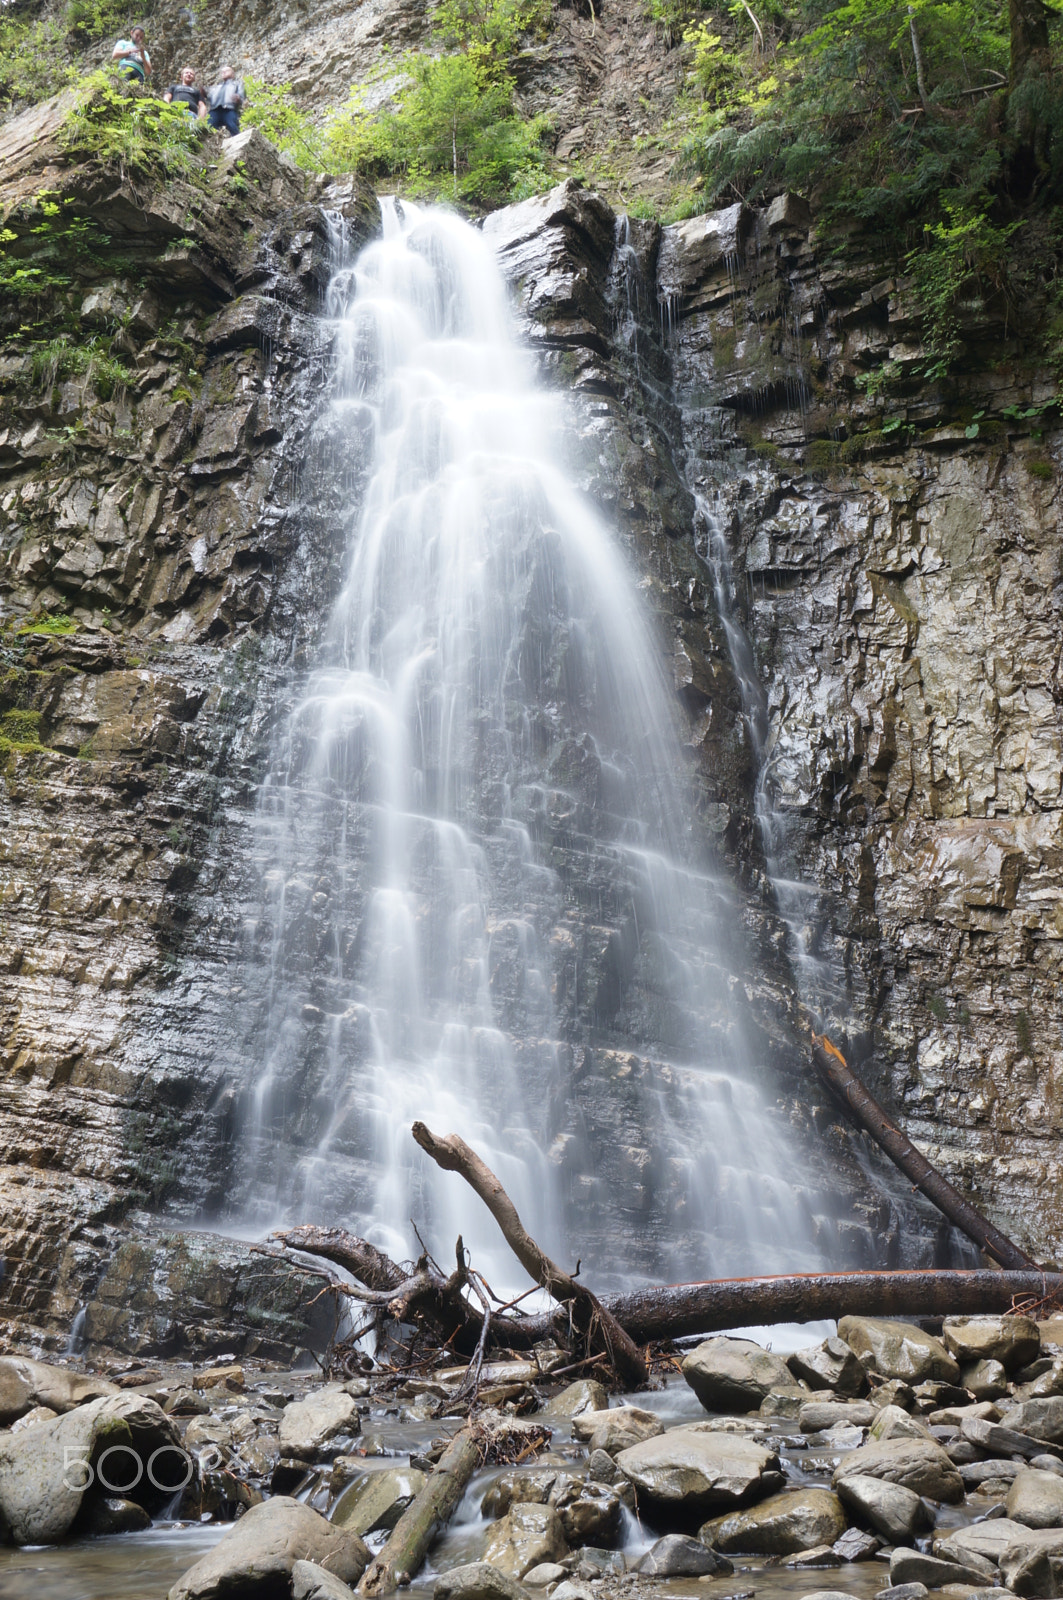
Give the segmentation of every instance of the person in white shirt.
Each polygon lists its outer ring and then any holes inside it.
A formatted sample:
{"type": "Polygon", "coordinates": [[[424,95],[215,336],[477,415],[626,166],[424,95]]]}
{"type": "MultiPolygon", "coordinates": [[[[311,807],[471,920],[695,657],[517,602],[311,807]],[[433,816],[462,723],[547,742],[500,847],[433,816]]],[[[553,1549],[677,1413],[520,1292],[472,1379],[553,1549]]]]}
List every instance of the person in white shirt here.
{"type": "Polygon", "coordinates": [[[119,39],[116,44],[112,53],[112,61],[118,63],[121,72],[135,82],[145,83],[151,77],[152,69],[149,55],[145,47],[145,30],[138,25],[131,28],[129,39],[119,39]]]}

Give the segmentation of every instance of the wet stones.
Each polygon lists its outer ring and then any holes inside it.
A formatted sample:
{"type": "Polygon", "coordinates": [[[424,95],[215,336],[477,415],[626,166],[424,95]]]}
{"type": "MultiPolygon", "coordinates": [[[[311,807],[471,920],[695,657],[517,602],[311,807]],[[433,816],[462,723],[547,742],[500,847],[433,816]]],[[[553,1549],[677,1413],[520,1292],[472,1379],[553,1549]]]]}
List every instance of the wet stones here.
{"type": "Polygon", "coordinates": [[[367,1474],[346,1489],[332,1510],[330,1521],[361,1537],[380,1530],[393,1528],[402,1513],[424,1486],[426,1479],[424,1472],[408,1468],[394,1468],[367,1474]]]}
{"type": "Polygon", "coordinates": [[[0,1428],[5,1428],[37,1407],[49,1407],[54,1414],[67,1412],[88,1401],[120,1392],[115,1385],[102,1378],[86,1377],[59,1367],[21,1357],[0,1357],[0,1428]]]}
{"type": "Polygon", "coordinates": [[[946,1318],[943,1325],[942,1338],[945,1347],[961,1365],[973,1365],[982,1361],[998,1362],[1007,1372],[1014,1372],[1040,1355],[1041,1338],[1038,1326],[1032,1319],[1020,1316],[999,1315],[946,1318]]]}
{"type": "Polygon", "coordinates": [[[519,1502],[512,1505],[504,1517],[490,1530],[484,1549],[484,1560],[512,1578],[521,1578],[535,1567],[543,1563],[556,1561],[568,1552],[561,1519],[553,1506],[519,1502]]]}
{"type": "Polygon", "coordinates": [[[853,1450],[843,1458],[833,1474],[832,1485],[836,1490],[840,1483],[851,1477],[866,1476],[897,1484],[930,1499],[954,1503],[963,1499],[964,1489],[958,1471],[941,1446],[931,1439],[896,1438],[868,1444],[853,1450]]]}
{"type": "Polygon", "coordinates": [[[733,1434],[706,1431],[698,1424],[674,1429],[619,1453],[616,1464],[654,1511],[689,1521],[717,1510],[729,1509],[744,1500],[761,1497],[781,1486],[778,1455],[746,1438],[733,1434]]]}
{"type": "Polygon", "coordinates": [[[840,1338],[829,1337],[818,1345],[789,1355],[786,1359],[786,1363],[793,1376],[813,1389],[829,1389],[840,1400],[857,1398],[867,1393],[868,1383],[866,1371],[851,1347],[840,1338]]]}
{"type": "Polygon", "coordinates": [[[1032,1528],[1054,1528],[1063,1526],[1063,1477],[1052,1472],[1032,1468],[1018,1472],[1007,1495],[1006,1509],[1008,1518],[1032,1528]]]}
{"type": "Polygon", "coordinates": [[[918,1533],[930,1526],[931,1516],[920,1495],[905,1486],[867,1475],[853,1474],[836,1479],[835,1487],[839,1500],[854,1513],[857,1518],[868,1523],[890,1543],[904,1544],[912,1541],[918,1533]]]}
{"type": "Polygon", "coordinates": [[[296,1562],[314,1562],[348,1585],[356,1584],[369,1562],[369,1553],[361,1539],[331,1524],[308,1506],[284,1496],[280,1496],[248,1510],[212,1551],[195,1564],[169,1591],[168,1600],[251,1600],[254,1596],[283,1591],[296,1562]]]}
{"type": "MultiPolygon", "coordinates": [[[[436,1600],[527,1600],[527,1591],[517,1582],[498,1567],[486,1560],[450,1569],[437,1580],[433,1593],[436,1600]]],[[[564,1568],[556,1567],[557,1573],[564,1577],[564,1568]]],[[[542,1582],[552,1581],[544,1578],[542,1582]]]]}
{"type": "Polygon", "coordinates": [[[706,1410],[746,1412],[758,1409],[772,1389],[793,1387],[793,1376],[784,1362],[752,1341],[727,1338],[706,1340],[680,1362],[682,1374],[706,1410]]]}
{"type": "Polygon", "coordinates": [[[288,1458],[313,1459],[332,1439],[341,1434],[357,1434],[360,1427],[355,1400],[338,1385],[321,1390],[301,1401],[294,1402],[286,1407],[282,1415],[278,1432],[278,1443],[281,1455],[288,1458]]]}
{"type": "Polygon", "coordinates": [[[959,1365],[941,1342],[912,1324],[850,1316],[840,1319],[838,1326],[839,1336],[853,1351],[862,1362],[884,1377],[915,1383],[932,1379],[957,1384],[960,1377],[959,1365]]]}
{"type": "Polygon", "coordinates": [[[575,1417],[573,1424],[573,1437],[587,1443],[591,1452],[601,1450],[614,1458],[621,1451],[664,1432],[663,1425],[655,1413],[630,1405],[585,1412],[575,1417]]]}
{"type": "Polygon", "coordinates": [[[847,1520],[841,1502],[835,1494],[823,1489],[806,1489],[774,1495],[755,1506],[705,1523],[698,1532],[702,1542],[728,1554],[787,1555],[825,1545],[830,1546],[846,1532],[847,1520]]]}

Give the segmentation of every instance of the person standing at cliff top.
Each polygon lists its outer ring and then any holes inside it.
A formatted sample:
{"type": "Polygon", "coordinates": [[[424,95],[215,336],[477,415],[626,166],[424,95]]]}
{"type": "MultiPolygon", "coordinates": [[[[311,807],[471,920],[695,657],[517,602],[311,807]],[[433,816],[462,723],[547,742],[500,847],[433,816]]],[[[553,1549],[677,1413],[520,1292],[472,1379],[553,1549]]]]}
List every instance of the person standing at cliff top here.
{"type": "Polygon", "coordinates": [[[195,71],[187,66],[181,70],[179,82],[171,85],[166,91],[163,97],[167,103],[176,103],[183,106],[189,116],[194,119],[205,119],[207,115],[207,104],[202,90],[195,83],[195,71]]]}
{"type": "Polygon", "coordinates": [[[112,61],[117,63],[120,71],[134,82],[144,83],[151,77],[152,69],[149,55],[145,47],[145,29],[138,25],[131,28],[129,39],[119,39],[116,44],[112,53],[112,61]]]}
{"type": "Polygon", "coordinates": [[[226,65],[221,67],[219,81],[207,89],[210,126],[216,130],[225,130],[231,135],[239,134],[240,127],[240,113],[245,102],[244,81],[236,76],[233,67],[226,65]]]}

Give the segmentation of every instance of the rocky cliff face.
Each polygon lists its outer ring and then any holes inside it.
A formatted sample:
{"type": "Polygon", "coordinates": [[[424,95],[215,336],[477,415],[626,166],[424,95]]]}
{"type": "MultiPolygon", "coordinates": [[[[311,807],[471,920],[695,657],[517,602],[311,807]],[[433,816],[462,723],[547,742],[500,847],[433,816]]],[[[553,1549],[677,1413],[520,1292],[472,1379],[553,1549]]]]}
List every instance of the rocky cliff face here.
{"type": "MultiPolygon", "coordinates": [[[[808,1148],[808,1208],[836,1265],[939,1258],[949,1247],[935,1221],[862,1174],[868,1160],[809,1084],[795,1023],[799,1001],[816,1004],[875,1065],[876,1086],[956,1180],[1037,1249],[1054,1249],[1053,1224],[1031,1202],[1050,1193],[1052,1126],[1059,769],[1054,628],[1060,573],[1050,450],[999,415],[1038,389],[979,375],[977,435],[958,396],[920,396],[901,435],[867,429],[862,444],[832,437],[861,419],[846,385],[871,352],[912,352],[919,324],[903,293],[858,254],[828,259],[799,206],[720,213],[669,228],[620,223],[605,203],[570,186],[487,221],[544,376],[572,396],[571,470],[615,524],[641,570],[672,659],[697,792],[696,818],[737,882],[750,963],[740,980],[786,1117],[808,1148]],[[766,702],[768,774],[747,716],[753,691],[766,702]],[[726,594],[709,524],[731,547],[734,599],[726,594]],[[796,917],[778,882],[801,876],[813,890],[796,917]],[[778,819],[769,863],[765,818],[778,819]]],[[[5,1311],[59,1341],[82,1305],[87,1338],[125,1348],[309,1343],[290,1280],[267,1262],[256,1302],[245,1256],[228,1244],[190,1249],[165,1233],[165,1217],[229,1213],[250,1047],[240,924],[257,893],[252,817],[271,728],[306,661],[338,580],[338,510],[365,477],[369,442],[331,431],[326,410],[328,329],[318,316],[331,244],[321,202],[342,213],[355,242],[373,225],[364,194],[315,191],[255,137],[230,146],[191,194],[141,190],[64,159],[45,118],[9,126],[2,158],[8,222],[33,250],[41,188],[58,189],[108,243],[55,301],[81,325],[118,327],[131,380],[104,400],[92,371],[43,383],[13,322],[5,328],[0,549],[4,819],[0,879],[0,1184],[5,1311]]],[[[674,1223],[650,1113],[668,1086],[636,1048],[623,922],[590,926],[566,1016],[569,1079],[556,1130],[647,1240],[674,1223]]]]}

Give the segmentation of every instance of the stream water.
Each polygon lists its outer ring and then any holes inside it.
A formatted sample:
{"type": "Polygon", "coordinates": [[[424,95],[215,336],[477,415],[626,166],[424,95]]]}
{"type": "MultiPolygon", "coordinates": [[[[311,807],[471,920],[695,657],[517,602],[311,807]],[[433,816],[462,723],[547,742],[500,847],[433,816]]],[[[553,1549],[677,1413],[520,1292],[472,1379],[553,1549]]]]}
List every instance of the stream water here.
{"type": "MultiPolygon", "coordinates": [[[[334,272],[327,305],[337,331],[333,421],[373,436],[371,479],[342,529],[347,573],[310,672],[276,741],[257,816],[263,900],[248,941],[262,980],[259,1069],[247,1110],[245,1187],[254,1219],[339,1220],[401,1258],[411,1251],[410,1218],[441,1255],[461,1230],[488,1275],[513,1276],[491,1225],[459,1182],[420,1158],[408,1133],[413,1119],[463,1135],[499,1174],[532,1231],[561,1255],[570,1246],[605,1275],[637,1270],[586,1240],[587,1205],[600,1184],[593,1141],[571,1103],[572,1081],[588,1044],[606,1048],[637,1173],[635,1210],[659,1206],[638,1266],[657,1277],[818,1265],[799,1175],[756,1087],[757,1049],[743,1023],[735,904],[691,831],[682,757],[658,641],[615,537],[556,467],[565,408],[534,381],[529,357],[514,341],[504,284],[485,239],[454,215],[385,201],[383,237],[334,272]]],[[[630,1246],[632,1198],[599,1194],[617,1239],[630,1246]]]]}

